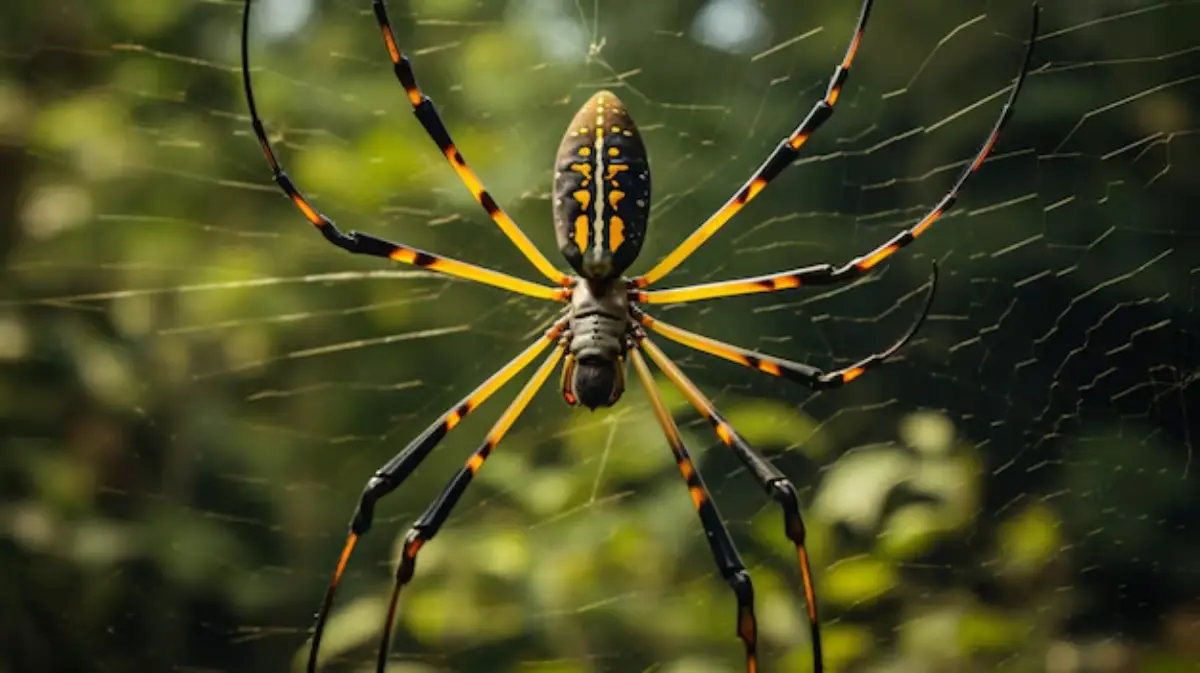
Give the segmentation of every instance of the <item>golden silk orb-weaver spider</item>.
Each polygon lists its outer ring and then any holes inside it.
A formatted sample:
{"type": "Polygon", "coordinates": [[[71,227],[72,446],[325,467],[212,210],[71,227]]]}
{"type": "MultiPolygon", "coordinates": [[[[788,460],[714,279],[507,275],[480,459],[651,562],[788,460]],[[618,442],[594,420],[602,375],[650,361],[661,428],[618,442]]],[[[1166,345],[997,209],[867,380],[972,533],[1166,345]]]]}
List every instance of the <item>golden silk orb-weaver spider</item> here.
{"type": "Polygon", "coordinates": [[[608,91],[598,91],[583,104],[566,130],[557,155],[553,194],[553,219],[558,248],[577,276],[559,271],[535,246],[490,195],[455,145],[432,102],[419,88],[409,59],[399,48],[383,0],[371,2],[389,58],[417,118],[468,190],[512,243],[552,284],[536,283],[356,231],[344,232],[311,205],[281,167],[255,107],[248,58],[249,0],[243,10],[241,48],[243,84],[253,129],[280,189],[329,242],[349,252],[380,257],[566,305],[555,323],[538,339],[464,397],[383,466],[367,482],[349,526],[349,532],[315,622],[307,671],[316,672],[321,640],[337,588],[357,541],[370,529],[377,501],[400,486],[450,431],[548,347],[554,347],[434,503],[417,520],[405,535],[378,652],[377,671],[385,671],[400,592],[412,579],[419,550],[436,535],[477,471],[562,360],[561,394],[568,404],[594,408],[616,404],[625,389],[625,356],[630,359],[664,433],[700,519],[717,566],[736,598],[736,634],[743,642],[748,673],[757,671],[757,623],[752,580],[662,398],[643,354],[655,364],[709,423],[722,443],[732,450],[767,494],[782,508],[785,535],[795,545],[807,609],[813,669],[823,671],[817,602],[797,493],[790,480],[746,441],[683,372],[648,336],[649,331],[690,348],[818,390],[842,386],[887,360],[912,338],[928,314],[936,285],[936,264],[923,310],[907,332],[890,347],[841,370],[830,371],[749,350],[676,327],[651,316],[641,305],[669,304],[853,281],[916,239],[951,208],[969,177],[981,167],[1010,117],[1030,64],[1039,21],[1036,2],[1024,59],[999,116],[980,148],[949,190],[923,218],[869,252],[840,265],[819,264],[748,278],[656,290],[646,289],[669,274],[719,230],[795,160],[805,142],[831,116],[860,45],[873,1],[864,0],[849,46],[833,74],[824,95],[733,196],[649,271],[633,278],[622,276],[640,252],[648,221],[651,175],[646,151],[637,128],[620,98],[608,91]]]}

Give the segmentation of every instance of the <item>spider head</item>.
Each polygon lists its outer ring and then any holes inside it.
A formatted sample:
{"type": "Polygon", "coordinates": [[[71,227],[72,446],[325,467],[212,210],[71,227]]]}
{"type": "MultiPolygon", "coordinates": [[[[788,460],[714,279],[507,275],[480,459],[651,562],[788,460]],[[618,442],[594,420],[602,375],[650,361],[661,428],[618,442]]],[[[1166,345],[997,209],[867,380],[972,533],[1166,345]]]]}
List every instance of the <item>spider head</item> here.
{"type": "Polygon", "coordinates": [[[598,408],[612,406],[619,400],[624,391],[624,375],[623,362],[592,355],[577,359],[563,370],[563,394],[568,403],[581,405],[593,411],[598,408]]]}
{"type": "Polygon", "coordinates": [[[558,247],[571,266],[586,279],[600,281],[616,278],[633,263],[641,249],[648,220],[650,197],[650,172],[645,148],[637,128],[620,99],[609,91],[599,91],[584,103],[570,123],[559,147],[554,180],[554,223],[558,247]]]}

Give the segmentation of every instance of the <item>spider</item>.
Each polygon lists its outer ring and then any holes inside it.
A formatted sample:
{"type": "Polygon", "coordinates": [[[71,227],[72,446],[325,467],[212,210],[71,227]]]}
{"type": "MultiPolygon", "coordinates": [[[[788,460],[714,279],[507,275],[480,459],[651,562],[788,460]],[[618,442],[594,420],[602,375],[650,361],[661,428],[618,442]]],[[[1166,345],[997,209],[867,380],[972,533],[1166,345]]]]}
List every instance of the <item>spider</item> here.
{"type": "Polygon", "coordinates": [[[641,305],[669,304],[848,282],[860,277],[920,236],[953,205],[969,177],[981,167],[1010,117],[1028,70],[1038,29],[1039,8],[1036,2],[1024,59],[1003,107],[987,138],[947,192],[925,216],[878,247],[839,266],[819,264],[748,278],[656,290],[646,289],[669,274],[740,211],[795,160],[806,141],[832,114],[860,44],[874,0],[864,0],[848,47],[823,96],[732,197],[648,272],[632,278],[622,275],[640,253],[648,223],[651,175],[646,150],[637,128],[621,100],[607,89],[594,93],[572,118],[558,150],[553,185],[553,221],[558,249],[577,275],[569,275],[554,267],[490,195],[457,148],[432,102],[419,88],[409,58],[400,50],[383,0],[371,2],[394,71],[417,118],[465,186],[505,235],[552,284],[536,283],[356,231],[344,232],[309,203],[282,168],[265,132],[254,102],[248,56],[249,0],[244,1],[241,46],[243,84],[252,127],[279,188],[330,243],[352,253],[381,257],[566,305],[549,330],[444,413],[367,481],[349,525],[349,532],[316,619],[307,670],[316,672],[321,640],[337,588],[357,541],[370,530],[377,501],[399,487],[452,429],[550,346],[554,347],[450,483],[405,534],[378,652],[377,671],[384,672],[400,593],[413,577],[418,553],[437,534],[477,471],[562,360],[561,393],[566,403],[594,409],[614,405],[625,390],[625,357],[629,358],[682,474],[720,573],[736,597],[736,634],[743,642],[748,673],[757,671],[757,626],[752,580],[655,384],[644,355],[654,362],[705,419],[782,511],[785,536],[795,545],[807,611],[813,669],[823,671],[817,603],[797,493],[791,481],[738,433],[691,380],[648,336],[648,331],[708,354],[819,390],[840,387],[890,358],[912,339],[930,310],[938,277],[935,263],[923,310],[904,335],[890,347],[841,370],[829,371],[735,346],[663,322],[642,309],[641,305]]]}

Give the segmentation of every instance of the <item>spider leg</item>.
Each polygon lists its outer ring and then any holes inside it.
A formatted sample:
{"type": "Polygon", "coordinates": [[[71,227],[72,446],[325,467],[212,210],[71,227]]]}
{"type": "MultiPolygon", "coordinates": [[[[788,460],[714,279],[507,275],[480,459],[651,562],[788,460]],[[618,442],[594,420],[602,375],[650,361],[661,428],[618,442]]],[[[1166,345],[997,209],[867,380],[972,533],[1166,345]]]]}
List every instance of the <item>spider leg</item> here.
{"type": "Polygon", "coordinates": [[[744,641],[748,673],[757,671],[757,621],[754,610],[754,592],[751,578],[699,472],[682,441],[678,429],[657,388],[647,364],[637,349],[632,349],[630,353],[635,368],[652,406],[655,415],[667,438],[678,467],[686,483],[693,503],[700,517],[707,541],[722,576],[734,592],[737,602],[736,634],[744,641]]]}
{"type": "Polygon", "coordinates": [[[868,356],[848,367],[828,372],[812,366],[769,355],[727,343],[668,324],[634,307],[633,312],[640,324],[671,340],[694,349],[771,375],[788,379],[805,385],[814,390],[837,388],[856,379],[868,370],[884,363],[908,343],[920,329],[931,308],[935,294],[937,279],[937,267],[934,263],[926,300],[921,312],[903,336],[885,350],[868,356]]]}
{"type": "Polygon", "coordinates": [[[664,258],[648,271],[632,280],[635,287],[641,288],[657,281],[675,269],[740,211],[799,156],[799,150],[815,131],[830,118],[859,47],[874,0],[864,0],[853,36],[842,60],[831,77],[824,97],[816,103],[789,136],[783,139],[772,153],[742,187],[728,201],[664,258]]]}
{"type": "Polygon", "coordinates": [[[556,285],[569,285],[569,277],[554,267],[503,209],[499,206],[467,163],[458,149],[444,124],[432,100],[422,92],[417,82],[409,57],[400,50],[389,20],[384,0],[373,0],[373,7],[396,77],[404,88],[415,115],[425,130],[441,151],[459,178],[490,217],[533,265],[556,285]]]}
{"type": "Polygon", "coordinates": [[[1038,29],[1039,8],[1036,2],[1033,7],[1030,35],[1021,68],[1007,99],[991,131],[970,163],[968,163],[951,188],[933,208],[913,226],[902,231],[875,249],[836,268],[828,264],[820,264],[761,276],[653,291],[634,291],[631,296],[644,303],[655,304],[679,303],[707,299],[784,290],[805,285],[826,285],[854,280],[915,240],[953,206],[966,182],[982,165],[992,150],[1011,115],[1028,71],[1038,29]]]}
{"type": "Polygon", "coordinates": [[[360,538],[370,530],[376,503],[403,483],[449,432],[500,388],[531,363],[538,354],[561,336],[568,322],[564,318],[559,320],[540,338],[511,360],[445,413],[400,452],[378,469],[365,486],[349,526],[349,531],[335,570],[316,618],[307,669],[308,673],[316,673],[320,644],[337,589],[354,548],[360,538]]]}
{"type": "Polygon", "coordinates": [[[818,614],[812,572],[805,542],[806,528],[800,513],[798,495],[790,480],[746,441],[737,432],[720,414],[712,403],[670,359],[639,329],[635,336],[639,346],[685,396],[696,410],[710,422],[720,440],[733,451],[759,484],[779,505],[782,511],[785,534],[796,547],[806,604],[814,672],[819,673],[823,670],[818,614]]]}
{"type": "Polygon", "coordinates": [[[550,287],[537,284],[489,269],[435,254],[356,231],[342,232],[335,223],[317,210],[296,187],[277,159],[258,114],[252,88],[249,64],[248,43],[250,0],[246,0],[243,16],[241,47],[243,84],[253,129],[272,171],[274,180],[287,197],[291,200],[311,224],[317,228],[327,241],[351,253],[380,257],[505,289],[518,294],[564,302],[570,291],[565,287],[550,287]]]}
{"type": "Polygon", "coordinates": [[[396,570],[394,583],[382,634],[377,663],[377,673],[384,673],[387,663],[390,638],[396,615],[399,597],[402,590],[411,580],[414,574],[417,555],[424,544],[432,540],[445,522],[467,487],[492,451],[515,422],[550,375],[562,356],[564,348],[558,347],[552,351],[496,422],[481,445],[470,457],[437,498],[412,526],[404,538],[402,554],[396,570]]]}

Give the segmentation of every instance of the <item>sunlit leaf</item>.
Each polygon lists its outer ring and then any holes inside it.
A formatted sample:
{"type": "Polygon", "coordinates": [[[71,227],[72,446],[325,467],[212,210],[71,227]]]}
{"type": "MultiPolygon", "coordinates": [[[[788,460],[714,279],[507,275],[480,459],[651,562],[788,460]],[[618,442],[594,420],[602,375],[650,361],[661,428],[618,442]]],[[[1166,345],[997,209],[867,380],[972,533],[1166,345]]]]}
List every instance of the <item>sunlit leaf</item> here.
{"type": "MultiPolygon", "coordinates": [[[[384,597],[371,596],[351,599],[344,599],[340,606],[334,610],[329,619],[322,639],[319,662],[326,662],[338,657],[351,650],[378,639],[386,608],[384,597]]],[[[292,671],[302,671],[309,656],[310,642],[306,642],[294,655],[292,663],[292,671]]]]}
{"type": "Polygon", "coordinates": [[[911,478],[916,467],[916,461],[897,447],[889,445],[877,445],[857,449],[842,456],[827,472],[812,506],[824,520],[844,522],[862,533],[872,532],[884,514],[884,504],[895,487],[911,478]]]}
{"type": "Polygon", "coordinates": [[[808,441],[814,437],[815,425],[811,419],[786,404],[771,400],[757,400],[749,402],[742,402],[728,407],[726,414],[727,419],[747,441],[754,445],[766,447],[783,447],[796,446],[807,455],[814,458],[822,457],[824,453],[820,446],[814,445],[808,441]]]}
{"type": "Polygon", "coordinates": [[[1000,551],[1003,560],[1008,570],[1022,576],[1037,572],[1054,558],[1060,552],[1062,545],[1062,522],[1052,509],[1042,504],[1032,504],[1004,522],[998,532],[1000,551]]]}
{"type": "Polygon", "coordinates": [[[727,669],[724,664],[712,659],[695,656],[689,656],[669,663],[660,669],[664,673],[724,673],[727,669]]]}
{"type": "Polygon", "coordinates": [[[955,440],[955,428],[952,422],[942,414],[925,412],[908,415],[901,424],[900,432],[906,444],[924,455],[934,456],[944,454],[952,450],[955,440]]]}
{"type": "Polygon", "coordinates": [[[1008,652],[1016,650],[1024,643],[1032,628],[1028,621],[1018,617],[1006,615],[998,611],[976,607],[963,615],[959,625],[958,643],[963,650],[969,652],[1008,652]]]}
{"type": "Polygon", "coordinates": [[[877,550],[888,557],[898,561],[913,559],[927,552],[935,545],[944,529],[936,507],[926,504],[913,504],[901,508],[889,517],[878,539],[877,550]]]}
{"type": "Polygon", "coordinates": [[[513,669],[513,673],[589,673],[593,670],[589,665],[583,662],[563,659],[553,660],[527,660],[520,663],[513,669]]]}
{"type": "MultiPolygon", "coordinates": [[[[875,636],[866,628],[862,626],[842,623],[829,626],[822,630],[822,650],[825,670],[833,672],[847,670],[849,665],[866,657],[875,649],[875,636]]],[[[813,671],[812,656],[810,647],[806,640],[804,644],[793,647],[780,662],[779,670],[802,672],[813,671]]]]}
{"type": "Polygon", "coordinates": [[[876,601],[896,587],[899,582],[899,576],[895,566],[885,561],[866,556],[860,556],[840,561],[826,570],[819,594],[822,601],[845,608],[855,607],[876,601]]]}

